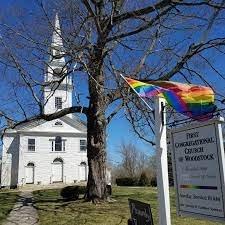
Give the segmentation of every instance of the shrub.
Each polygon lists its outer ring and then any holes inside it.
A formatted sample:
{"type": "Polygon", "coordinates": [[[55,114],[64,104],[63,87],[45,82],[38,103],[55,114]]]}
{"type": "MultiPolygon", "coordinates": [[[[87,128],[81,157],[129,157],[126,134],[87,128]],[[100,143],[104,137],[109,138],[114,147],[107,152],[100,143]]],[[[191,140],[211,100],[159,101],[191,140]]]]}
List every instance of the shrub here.
{"type": "Polygon", "coordinates": [[[86,186],[78,186],[79,190],[79,194],[82,195],[86,194],[86,186]]]}
{"type": "Polygon", "coordinates": [[[64,188],[63,188],[60,193],[60,194],[63,198],[64,199],[68,201],[69,200],[77,200],[79,198],[79,194],[85,194],[86,190],[86,187],[82,186],[68,186],[64,188]]]}
{"type": "Polygon", "coordinates": [[[150,183],[152,187],[157,187],[157,177],[155,176],[151,178],[151,182],[150,183]]]}
{"type": "Polygon", "coordinates": [[[117,178],[116,180],[116,184],[119,186],[136,186],[138,184],[138,180],[136,178],[128,177],[125,177],[121,178],[117,178]]]}
{"type": "Polygon", "coordinates": [[[145,172],[142,172],[138,183],[139,186],[147,186],[149,184],[149,180],[145,172]]]}

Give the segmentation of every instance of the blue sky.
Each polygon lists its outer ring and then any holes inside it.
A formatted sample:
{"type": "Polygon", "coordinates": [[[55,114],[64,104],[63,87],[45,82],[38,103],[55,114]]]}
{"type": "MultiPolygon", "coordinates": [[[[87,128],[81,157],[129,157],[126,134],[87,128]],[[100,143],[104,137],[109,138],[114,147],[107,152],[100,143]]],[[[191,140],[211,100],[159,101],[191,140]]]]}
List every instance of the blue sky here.
{"type": "MultiPolygon", "coordinates": [[[[123,117],[125,116],[121,114],[123,113],[119,113],[109,126],[108,129],[108,145],[109,159],[116,163],[120,161],[119,151],[119,147],[122,141],[127,142],[133,143],[139,150],[144,152],[149,155],[155,154],[154,153],[154,151],[153,147],[149,144],[141,140],[136,136],[132,130],[132,128],[128,121],[123,117]]],[[[152,136],[152,133],[148,135],[152,136]]]]}
{"type": "MultiPolygon", "coordinates": [[[[121,112],[117,115],[115,117],[112,121],[108,127],[107,132],[108,151],[109,159],[116,163],[120,161],[119,151],[119,147],[122,141],[126,142],[130,142],[136,145],[138,149],[145,152],[150,155],[154,153],[154,150],[152,146],[139,139],[133,132],[131,126],[125,118],[124,114],[122,109],[121,112]]],[[[225,95],[225,91],[224,87],[225,81],[217,75],[213,69],[207,68],[201,68],[201,71],[203,71],[205,77],[213,86],[217,91],[225,95]]],[[[24,7],[26,7],[29,12],[35,12],[35,6],[32,2],[34,1],[22,0],[1,0],[1,8],[0,12],[3,14],[6,9],[6,11],[11,7],[12,9],[16,3],[24,7]]],[[[215,54],[209,51],[205,56],[212,54],[211,58],[212,58],[213,63],[219,70],[224,75],[225,67],[225,63],[224,65],[225,58],[223,54],[215,54]]],[[[215,26],[210,34],[211,37],[216,36],[223,37],[225,32],[225,26],[221,27],[217,27],[215,26]]],[[[81,91],[84,86],[79,82],[82,82],[80,79],[77,85],[77,89],[81,91]]],[[[191,82],[198,84],[203,83],[199,79],[195,78],[191,82]]],[[[180,81],[182,76],[176,75],[173,80],[180,81]]],[[[3,92],[5,92],[5,87],[1,86],[0,89],[3,92]]],[[[183,36],[178,34],[175,38],[183,38],[183,36]]],[[[13,102],[10,102],[8,107],[13,106],[13,102]]],[[[13,76],[13,71],[10,71],[10,76],[13,76]]],[[[11,22],[11,18],[8,17],[7,20],[11,22]]],[[[130,56],[128,55],[123,57],[125,58],[130,56]]],[[[153,135],[150,132],[149,136],[153,135]]],[[[24,94],[22,98],[25,98],[24,94]]],[[[224,106],[218,106],[222,108],[224,106]]],[[[195,64],[194,60],[192,63],[195,64]]],[[[0,30],[1,33],[1,27],[0,30]]],[[[201,67],[201,65],[198,66],[201,67]]],[[[85,81],[85,79],[82,80],[85,81]]]]}

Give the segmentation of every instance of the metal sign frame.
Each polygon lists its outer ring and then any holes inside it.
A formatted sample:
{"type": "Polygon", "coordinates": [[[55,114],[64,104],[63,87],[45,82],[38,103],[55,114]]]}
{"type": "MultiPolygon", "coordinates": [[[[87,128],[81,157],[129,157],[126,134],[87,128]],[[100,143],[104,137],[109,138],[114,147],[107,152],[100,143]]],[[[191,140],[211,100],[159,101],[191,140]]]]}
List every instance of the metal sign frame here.
{"type": "Polygon", "coordinates": [[[177,214],[180,216],[189,216],[199,218],[207,219],[217,221],[225,221],[225,158],[223,140],[221,123],[225,123],[223,118],[217,118],[219,119],[215,119],[205,122],[201,122],[183,127],[171,130],[171,134],[172,158],[173,169],[174,181],[174,186],[176,190],[176,202],[177,214]],[[216,149],[215,153],[217,154],[218,158],[218,162],[219,166],[220,176],[219,175],[222,196],[223,212],[223,217],[209,215],[190,212],[180,210],[178,189],[179,189],[177,182],[177,170],[175,158],[175,154],[176,154],[174,146],[174,134],[177,133],[195,129],[200,128],[206,126],[211,126],[213,125],[215,129],[216,145],[216,149]]]}

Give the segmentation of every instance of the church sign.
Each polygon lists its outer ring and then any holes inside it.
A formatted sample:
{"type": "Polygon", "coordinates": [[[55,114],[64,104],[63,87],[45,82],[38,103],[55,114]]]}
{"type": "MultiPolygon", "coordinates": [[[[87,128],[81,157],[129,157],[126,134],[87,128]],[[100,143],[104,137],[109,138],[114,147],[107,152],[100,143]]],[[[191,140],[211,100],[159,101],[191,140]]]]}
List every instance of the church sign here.
{"type": "Polygon", "coordinates": [[[178,215],[188,215],[196,217],[200,217],[222,221],[225,221],[225,178],[224,173],[225,169],[224,164],[224,151],[221,124],[222,120],[212,120],[210,121],[176,129],[171,132],[172,144],[172,149],[174,177],[177,199],[177,211],[178,215]]]}
{"type": "Polygon", "coordinates": [[[131,218],[128,224],[137,225],[153,225],[153,220],[150,205],[136,200],[130,199],[128,199],[130,209],[131,217],[131,218]]]}

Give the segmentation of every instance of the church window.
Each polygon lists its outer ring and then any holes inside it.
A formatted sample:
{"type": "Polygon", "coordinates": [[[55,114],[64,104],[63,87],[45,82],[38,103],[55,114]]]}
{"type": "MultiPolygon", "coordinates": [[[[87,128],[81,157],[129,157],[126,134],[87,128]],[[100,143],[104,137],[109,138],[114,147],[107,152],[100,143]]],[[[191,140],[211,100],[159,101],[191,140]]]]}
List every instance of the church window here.
{"type": "Polygon", "coordinates": [[[55,97],[55,108],[58,109],[62,109],[62,98],[60,97],[55,97]]]}
{"type": "Polygon", "coordinates": [[[80,139],[80,151],[86,151],[87,147],[87,143],[86,140],[82,139],[81,141],[80,139]]]}
{"type": "Polygon", "coordinates": [[[62,151],[62,138],[59,136],[58,135],[55,139],[55,151],[62,151]]]}
{"type": "Polygon", "coordinates": [[[28,151],[35,151],[35,139],[28,139],[28,151]]]}
{"type": "Polygon", "coordinates": [[[80,165],[82,166],[86,166],[87,165],[86,162],[81,162],[80,165]]]}
{"type": "Polygon", "coordinates": [[[62,122],[58,121],[56,121],[55,124],[55,126],[62,126],[62,122]]]}
{"type": "Polygon", "coordinates": [[[63,161],[61,158],[57,158],[53,160],[53,163],[59,164],[60,162],[62,165],[63,161]]]}
{"type": "Polygon", "coordinates": [[[34,163],[30,162],[27,164],[27,167],[34,167],[34,163]]]}
{"type": "Polygon", "coordinates": [[[58,46],[54,46],[51,50],[51,52],[53,59],[58,59],[62,58],[62,47],[58,46]]]}
{"type": "Polygon", "coordinates": [[[57,58],[61,58],[61,54],[60,49],[55,49],[55,53],[54,58],[59,59],[57,58]]]}
{"type": "Polygon", "coordinates": [[[53,70],[53,76],[58,77],[60,77],[62,74],[62,69],[61,68],[57,68],[53,70]]]}
{"type": "Polygon", "coordinates": [[[55,152],[65,151],[65,144],[66,140],[59,136],[55,136],[57,137],[53,140],[50,139],[52,147],[52,152],[56,151],[55,152]]]}

